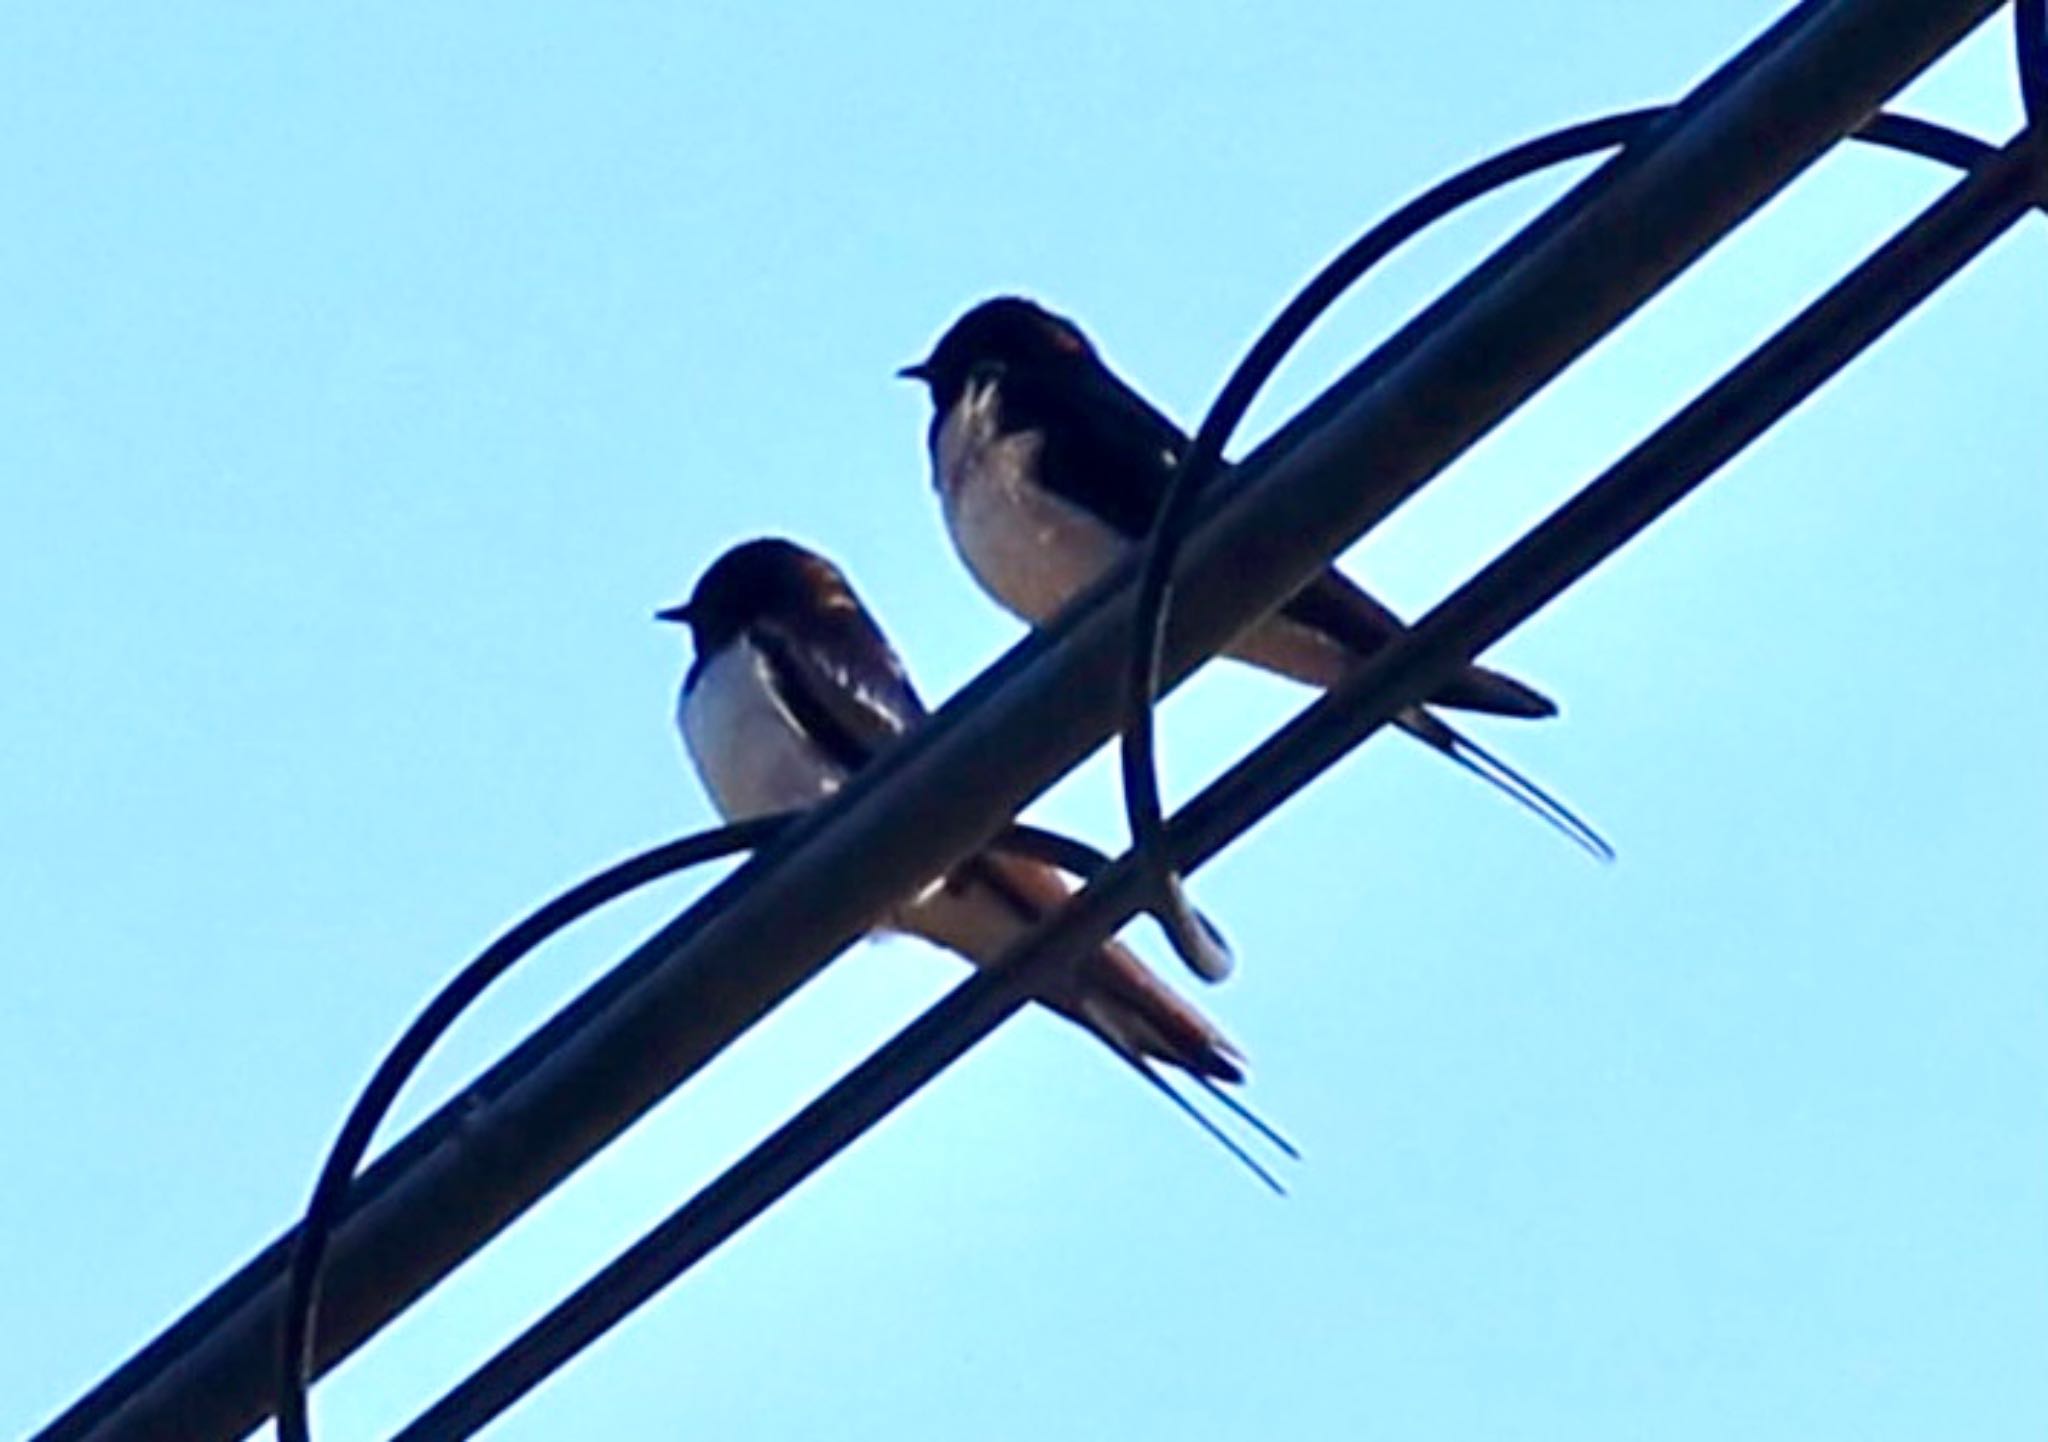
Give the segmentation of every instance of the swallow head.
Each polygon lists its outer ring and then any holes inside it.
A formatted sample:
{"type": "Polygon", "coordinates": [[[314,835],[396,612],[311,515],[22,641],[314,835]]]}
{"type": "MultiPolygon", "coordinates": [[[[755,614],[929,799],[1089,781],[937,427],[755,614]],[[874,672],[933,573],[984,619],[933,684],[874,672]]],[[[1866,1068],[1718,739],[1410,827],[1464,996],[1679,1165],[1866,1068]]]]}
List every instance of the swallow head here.
{"type": "Polygon", "coordinates": [[[1004,296],[981,302],[956,320],[925,359],[899,369],[898,376],[921,382],[929,388],[935,408],[943,415],[958,400],[970,377],[990,371],[1021,370],[1057,373],[1073,365],[1097,363],[1094,348],[1075,324],[1022,297],[1004,296]]]}
{"type": "Polygon", "coordinates": [[[758,621],[788,621],[834,609],[859,609],[859,603],[841,572],[830,561],[792,541],[771,537],[745,541],[726,550],[701,576],[687,601],[656,612],[656,620],[688,626],[699,656],[712,655],[758,621]]]}

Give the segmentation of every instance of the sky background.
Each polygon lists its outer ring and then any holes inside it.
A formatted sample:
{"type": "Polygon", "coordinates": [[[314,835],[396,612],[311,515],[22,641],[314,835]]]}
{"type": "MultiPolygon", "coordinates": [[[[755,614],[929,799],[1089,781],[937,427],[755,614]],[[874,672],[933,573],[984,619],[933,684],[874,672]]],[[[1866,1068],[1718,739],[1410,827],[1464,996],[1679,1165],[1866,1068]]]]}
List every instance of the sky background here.
{"type": "MultiPolygon", "coordinates": [[[[840,559],[936,701],[1019,639],[953,560],[924,476],[925,399],[890,376],[975,299],[1021,289],[1079,317],[1121,371],[1186,422],[1297,283],[1362,227],[1450,169],[1557,124],[1680,95],[1782,6],[1487,3],[1477,6],[748,6],[11,6],[0,12],[0,612],[0,924],[9,1002],[0,1009],[0,1434],[46,1421],[294,1218],[348,1101],[407,1018],[487,938],[575,878],[711,817],[669,726],[685,649],[648,619],[730,541],[785,531],[840,559]]],[[[1621,853],[1603,868],[1415,746],[1379,738],[1203,873],[1195,889],[1237,943],[1239,976],[1200,999],[1253,1057],[1252,1100],[1303,1144],[1287,1202],[1259,1190],[1083,1034],[1048,1016],[1020,1020],[495,1427],[494,1437],[992,1438],[2039,1438],[2048,1426],[2048,769],[2042,759],[2048,225],[2035,217],[1726,473],[1492,654],[1563,701],[1561,721],[1472,727],[1596,820],[1621,853]]],[[[385,1436],[956,978],[951,960],[902,940],[857,949],[317,1391],[323,1438],[385,1436]]],[[[1410,614],[1470,573],[1940,191],[1926,162],[1841,154],[1374,534],[1347,563],[1410,614]]],[[[1402,256],[1318,331],[1252,419],[1266,431],[1557,191],[1565,176],[1493,200],[1402,256]]],[[[603,917],[533,960],[450,1039],[402,1110],[415,1121],[701,889],[693,879],[603,917]]],[[[1166,711],[1167,780],[1183,797],[1305,699],[1281,681],[1219,665],[1166,711]]],[[[2018,121],[2003,19],[1914,88],[1905,107],[2001,139],[2018,121]]],[[[1030,813],[1109,846],[1122,834],[1111,771],[1097,760],[1030,813]]]]}

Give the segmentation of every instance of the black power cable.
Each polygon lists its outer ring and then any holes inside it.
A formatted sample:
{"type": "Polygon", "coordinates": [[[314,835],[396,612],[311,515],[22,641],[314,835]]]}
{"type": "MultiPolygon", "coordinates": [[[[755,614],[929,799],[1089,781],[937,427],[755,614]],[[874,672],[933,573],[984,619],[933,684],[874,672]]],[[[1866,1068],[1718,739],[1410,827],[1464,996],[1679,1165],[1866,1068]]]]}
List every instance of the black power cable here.
{"type": "Polygon", "coordinates": [[[2017,66],[2022,100],[2031,126],[2048,125],[2048,0],[2016,0],[2014,8],[2017,66]]]}
{"type": "MultiPolygon", "coordinates": [[[[1455,667],[1547,603],[1670,508],[1929,295],[2037,202],[2048,159],[2038,137],[1995,151],[1983,148],[1969,176],[1756,351],[1387,648],[1213,783],[1168,823],[1172,853],[1199,865],[1397,713],[1405,697],[1439,684],[1455,667]]],[[[1140,908],[1150,881],[1134,851],[1112,863],[1063,913],[996,966],[967,980],[461,1382],[399,1434],[397,1442],[436,1442],[470,1436],[820,1167],[1023,1004],[1030,973],[1066,947],[1089,944],[1140,908]]]]}
{"type": "MultiPolygon", "coordinates": [[[[852,787],[844,805],[795,829],[774,860],[719,889],[706,910],[722,914],[678,947],[673,923],[364,1174],[329,1286],[330,1327],[352,1345],[383,1324],[720,1044],[704,1027],[676,1039],[678,1058],[643,1055],[684,1021],[681,1000],[715,1001],[719,1026],[750,1024],[852,932],[874,892],[901,888],[987,840],[995,817],[1071,764],[1124,710],[1114,682],[1128,653],[1131,590],[1111,587],[979,681],[913,745],[852,787]],[[867,885],[803,892],[856,847],[871,860],[867,885]],[[957,781],[996,736],[1013,745],[976,801],[957,781]],[[738,938],[769,925],[791,950],[754,971],[738,938]],[[803,894],[805,915],[777,914],[803,894]]],[[[1179,598],[1188,653],[1206,650],[1355,535],[1661,285],[1987,13],[1994,0],[1805,0],[1697,89],[1657,132],[1510,242],[1439,305],[1307,409],[1244,466],[1252,501],[1206,511],[1189,562],[1213,584],[1179,598]],[[1373,487],[1347,488],[1327,459],[1371,452],[1384,461],[1373,487]],[[1249,543],[1264,526],[1272,539],[1235,563],[1215,553],[1223,536],[1249,543]],[[1437,419],[1426,429],[1393,424],[1424,395],[1437,419]],[[1639,242],[1617,256],[1618,233],[1639,242]]],[[[1531,612],[1779,416],[2011,221],[2010,206],[2040,194],[2039,148],[2023,168],[2002,155],[1846,283],[1744,364],[1562,512],[1173,818],[1167,855],[1196,866],[1400,707],[1531,612]]],[[[269,1404],[290,1239],[266,1248],[49,1424],[44,1442],[241,1435],[269,1404]]],[[[1106,936],[1146,902],[1136,864],[1117,863],[1002,967],[979,974],[862,1071],[864,1122],[838,1088],[814,1105],[770,1172],[735,1171],[695,1199],[699,1246],[746,1204],[763,1207],[1023,1001],[1029,970],[1106,936]]],[[[513,1398],[564,1359],[535,1356],[474,1375],[513,1398]]],[[[2021,56],[2041,50],[2040,0],[2022,0],[2021,56]]]]}
{"type": "MultiPolygon", "coordinates": [[[[1197,515],[1196,502],[1224,469],[1223,450],[1264,386],[1303,337],[1342,296],[1397,249],[1465,206],[1541,171],[1631,143],[1672,113],[1668,106],[1623,112],[1562,128],[1482,160],[1425,191],[1353,241],[1303,287],[1267,327],[1229,376],[1175,470],[1144,545],[1132,626],[1132,648],[1125,676],[1127,707],[1120,740],[1122,790],[1132,846],[1149,884],[1149,905],[1165,919],[1169,935],[1195,925],[1174,857],[1169,854],[1157,767],[1155,710],[1160,688],[1166,630],[1173,603],[1171,573],[1197,515]]],[[[1858,132],[1858,139],[1966,169],[1991,152],[1991,146],[1949,128],[1908,117],[1880,113],[1858,132]]],[[[1600,856],[1606,846],[1541,791],[1509,786],[1509,794],[1600,856]]],[[[2036,9],[2048,8],[2048,0],[2027,0],[2036,9]]]]}
{"type": "MultiPolygon", "coordinates": [[[[311,1442],[306,1392],[313,1365],[322,1274],[335,1228],[346,1212],[351,1184],[376,1133],[404,1086],[439,1041],[492,984],[548,939],[603,906],[650,883],[702,864],[761,846],[781,832],[799,813],[786,811],[694,834],[645,850],[569,888],[507,930],[443,986],[382,1059],[351,1110],[322,1167],[296,1238],[280,1330],[276,1414],[281,1442],[311,1442]]],[[[1020,824],[1009,827],[994,845],[1085,878],[1099,874],[1109,861],[1100,851],[1058,833],[1020,824]]],[[[1148,1072],[1147,1076],[1213,1136],[1271,1186],[1278,1184],[1169,1086],[1148,1072]]],[[[1208,919],[1195,912],[1190,920],[1207,947],[1224,949],[1220,933],[1208,919]]],[[[1227,1095],[1221,1099],[1291,1154],[1289,1145],[1227,1095]]]]}

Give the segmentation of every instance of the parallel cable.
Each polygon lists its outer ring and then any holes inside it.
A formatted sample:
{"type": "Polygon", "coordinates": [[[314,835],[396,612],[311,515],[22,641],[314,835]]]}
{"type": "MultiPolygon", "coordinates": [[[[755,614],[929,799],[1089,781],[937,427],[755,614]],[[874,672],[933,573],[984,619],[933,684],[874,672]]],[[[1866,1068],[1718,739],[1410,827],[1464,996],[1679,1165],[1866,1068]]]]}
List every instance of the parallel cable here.
{"type": "MultiPolygon", "coordinates": [[[[897,748],[828,810],[791,826],[789,835],[636,950],[347,1187],[322,1365],[361,1342],[811,976],[857,929],[869,905],[989,843],[1001,815],[1029,801],[1122,720],[1124,663],[1145,628],[1133,628],[1134,588],[1111,584],[966,689],[913,745],[897,748]]],[[[1532,222],[1246,459],[1243,487],[1200,509],[1186,565],[1205,580],[1177,597],[1176,671],[1297,586],[1778,191],[1835,140],[1996,8],[1991,0],[1803,0],[1586,181],[1532,222]],[[1369,455],[1370,487],[1344,485],[1369,455]]],[[[977,974],[685,1207],[691,1220],[666,1235],[673,1257],[703,1256],[1028,1000],[1033,978],[1157,903],[1159,860],[1192,869],[1572,582],[1758,435],[2042,197],[2043,0],[2019,0],[2017,43],[2032,138],[1981,161],[1963,184],[1559,512],[1163,823],[1167,845],[1119,859],[996,967],[977,974]]],[[[266,1247],[49,1425],[41,1442],[112,1442],[169,1434],[205,1442],[246,1432],[269,1403],[291,1239],[266,1247]]],[[[572,1353],[485,1367],[500,1410],[572,1353]]],[[[1944,159],[1983,157],[1975,141],[1935,136],[1944,159]]]]}
{"type": "MultiPolygon", "coordinates": [[[[1301,340],[1339,299],[1400,247],[1461,209],[1519,180],[1636,141],[1672,112],[1670,107],[1621,112],[1551,132],[1484,159],[1428,189],[1362,234],[1322,268],[1281,310],[1230,374],[1175,469],[1143,545],[1125,686],[1127,707],[1120,739],[1121,782],[1130,838],[1151,885],[1151,905],[1173,932],[1192,927],[1186,893],[1166,844],[1163,804],[1157,768],[1155,713],[1161,684],[1166,632],[1173,605],[1172,571],[1198,513],[1196,502],[1225,468],[1222,453],[1262,389],[1301,340]]],[[[1858,139],[1965,169],[1991,152],[1990,145],[1934,122],[1885,113],[1872,118],[1856,135],[1858,139]]],[[[1445,752],[1601,859],[1611,859],[1612,848],[1577,816],[1503,763],[1468,742],[1475,755],[1445,752]]],[[[2036,9],[2048,7],[2048,0],[2026,0],[2036,9]]]]}
{"type": "Polygon", "coordinates": [[[2030,124],[2036,126],[2048,125],[2048,0],[2016,0],[2014,7],[2017,70],[2023,104],[2030,124]]]}
{"type": "MultiPolygon", "coordinates": [[[[1208,786],[1166,824],[1170,851],[1194,870],[1395,716],[1411,695],[1440,684],[1473,656],[1542,608],[1676,504],[1908,313],[2033,207],[2048,159],[2038,137],[1985,153],[1967,177],[1722,378],[1412,627],[1208,786]]],[[[1099,942],[1147,903],[1152,883],[1135,849],[1114,861],[1061,911],[999,962],[961,984],[608,1266],[467,1377],[399,1435],[398,1442],[437,1442],[471,1435],[822,1166],[1021,1007],[1037,974],[1066,951],[1099,942]]]]}
{"type": "MultiPolygon", "coordinates": [[[[592,912],[655,881],[765,844],[802,813],[788,811],[741,821],[658,845],[621,861],[556,896],[499,936],[443,986],[385,1055],[352,1108],[321,1169],[293,1248],[278,1358],[276,1415],[281,1442],[311,1442],[307,1397],[312,1370],[322,1274],[333,1232],[349,1205],[349,1189],[375,1135],[405,1085],[442,1038],[487,989],[543,943],[592,912]]],[[[1083,879],[1099,874],[1109,859],[1096,849],[1058,833],[1018,823],[1007,829],[994,848],[1048,863],[1083,879]]],[[[1148,1074],[1148,1078],[1229,1152],[1276,1190],[1279,1183],[1180,1095],[1148,1074]]],[[[1293,1156],[1283,1138],[1235,1098],[1222,1095],[1222,1103],[1293,1156]]],[[[1191,920],[1217,948],[1224,945],[1220,933],[1208,919],[1195,912],[1191,920]]]]}

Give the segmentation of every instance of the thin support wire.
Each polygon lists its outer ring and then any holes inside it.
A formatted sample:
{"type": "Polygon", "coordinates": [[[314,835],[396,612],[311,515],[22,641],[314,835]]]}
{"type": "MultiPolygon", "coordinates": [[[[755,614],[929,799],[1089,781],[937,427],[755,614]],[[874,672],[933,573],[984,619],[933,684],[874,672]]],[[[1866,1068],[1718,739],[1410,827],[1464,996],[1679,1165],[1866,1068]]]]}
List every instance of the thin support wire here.
{"type": "Polygon", "coordinates": [[[376,1133],[406,1083],[453,1024],[497,980],[547,939],[601,906],[651,882],[697,865],[752,849],[782,830],[790,816],[781,813],[696,834],[638,853],[556,896],[493,941],[438,992],[383,1058],[350,1111],[320,1171],[293,1248],[286,1305],[280,1335],[276,1416],[282,1442],[311,1442],[306,1390],[314,1365],[315,1330],[323,1271],[333,1230],[346,1211],[349,1189],[376,1133]]]}
{"type": "MultiPolygon", "coordinates": [[[[387,1053],[351,1109],[321,1169],[293,1249],[278,1355],[276,1413],[281,1442],[312,1442],[306,1394],[316,1361],[316,1326],[323,1273],[333,1232],[351,1205],[350,1188],[375,1135],[405,1085],[439,1041],[486,990],[544,942],[597,909],[651,883],[696,866],[759,847],[783,832],[802,813],[788,811],[741,821],[650,848],[608,868],[556,896],[501,935],[442,988],[387,1053]]],[[[994,848],[1039,860],[1085,879],[1100,873],[1109,861],[1100,851],[1060,834],[1021,824],[1009,827],[994,848]]],[[[1191,1112],[1201,1126],[1270,1185],[1278,1184],[1205,1116],[1191,1112]]],[[[1285,1141],[1240,1103],[1224,1095],[1225,1104],[1285,1149],[1285,1141]]],[[[1221,933],[1198,912],[1193,921],[1222,947],[1221,933]]],[[[1169,1097],[1185,1111],[1188,1103],[1169,1088],[1169,1097]]]]}

